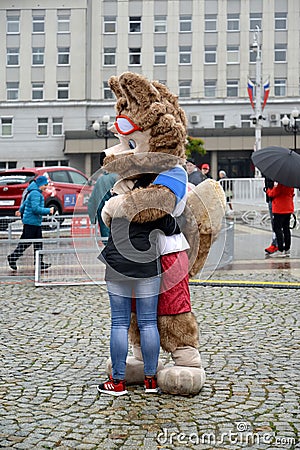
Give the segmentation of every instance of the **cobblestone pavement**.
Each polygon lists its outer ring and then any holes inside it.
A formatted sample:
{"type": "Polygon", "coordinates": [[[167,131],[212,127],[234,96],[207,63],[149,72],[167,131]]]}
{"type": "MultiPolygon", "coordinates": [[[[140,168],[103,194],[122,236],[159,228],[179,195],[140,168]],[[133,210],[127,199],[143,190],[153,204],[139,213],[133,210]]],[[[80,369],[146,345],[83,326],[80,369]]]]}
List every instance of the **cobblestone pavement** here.
{"type": "Polygon", "coordinates": [[[130,387],[128,396],[114,398],[96,395],[96,386],[104,376],[105,363],[109,353],[110,316],[106,291],[98,286],[85,286],[36,288],[25,282],[18,284],[2,284],[0,298],[1,318],[0,449],[138,449],[178,448],[205,449],[298,449],[300,425],[299,402],[300,357],[299,346],[299,291],[291,289],[273,289],[191,286],[191,292],[195,313],[200,323],[202,356],[208,380],[199,396],[185,397],[167,395],[145,396],[142,387],[130,387]]]}

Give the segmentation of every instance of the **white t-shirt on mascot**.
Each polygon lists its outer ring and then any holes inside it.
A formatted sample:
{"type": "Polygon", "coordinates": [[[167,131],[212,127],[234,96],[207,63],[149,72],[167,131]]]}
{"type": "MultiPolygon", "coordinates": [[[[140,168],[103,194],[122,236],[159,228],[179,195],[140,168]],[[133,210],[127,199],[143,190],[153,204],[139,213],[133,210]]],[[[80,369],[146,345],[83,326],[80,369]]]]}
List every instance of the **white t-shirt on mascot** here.
{"type": "MultiPolygon", "coordinates": [[[[187,173],[182,166],[178,165],[173,168],[159,174],[154,181],[153,184],[166,186],[176,195],[176,204],[172,214],[175,218],[180,216],[183,213],[186,203],[188,188],[188,180],[187,173]]],[[[179,234],[175,234],[171,236],[166,236],[161,233],[158,241],[160,253],[162,255],[181,251],[189,249],[189,245],[182,232],[179,234]]]]}

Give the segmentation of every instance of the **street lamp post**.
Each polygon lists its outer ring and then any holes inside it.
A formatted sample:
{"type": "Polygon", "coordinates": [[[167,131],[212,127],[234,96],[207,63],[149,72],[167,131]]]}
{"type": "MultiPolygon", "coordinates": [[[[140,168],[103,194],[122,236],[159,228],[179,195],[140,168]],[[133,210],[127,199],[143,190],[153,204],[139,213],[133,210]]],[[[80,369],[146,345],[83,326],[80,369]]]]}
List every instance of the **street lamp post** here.
{"type": "Polygon", "coordinates": [[[300,114],[297,108],[293,109],[289,117],[285,114],[281,121],[284,128],[286,132],[290,132],[294,134],[294,151],[298,150],[297,149],[297,134],[299,130],[300,132],[300,125],[298,125],[297,120],[300,114]]]}
{"type": "Polygon", "coordinates": [[[108,145],[108,139],[110,135],[110,133],[108,129],[108,124],[110,120],[110,116],[106,113],[102,118],[101,123],[97,120],[94,121],[92,125],[93,130],[94,130],[97,137],[106,139],[105,140],[105,149],[107,149],[108,145]]]}

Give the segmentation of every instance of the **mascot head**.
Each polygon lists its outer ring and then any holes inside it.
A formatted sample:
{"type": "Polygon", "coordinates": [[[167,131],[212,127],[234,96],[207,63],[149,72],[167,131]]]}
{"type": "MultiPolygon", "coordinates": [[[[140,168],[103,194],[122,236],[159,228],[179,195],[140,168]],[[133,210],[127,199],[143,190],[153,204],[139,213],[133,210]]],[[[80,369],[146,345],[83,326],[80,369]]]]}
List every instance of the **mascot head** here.
{"type": "Polygon", "coordinates": [[[124,177],[136,176],[140,173],[152,172],[157,173],[185,162],[185,147],[187,134],[186,127],[187,123],[185,113],[179,105],[177,97],[169,91],[167,87],[156,81],[149,81],[144,76],[130,72],[126,72],[118,77],[114,76],[109,79],[109,86],[117,98],[116,107],[116,121],[110,130],[119,138],[120,144],[105,150],[104,168],[109,172],[115,172],[124,177]],[[122,157],[122,162],[118,160],[122,157]]]}

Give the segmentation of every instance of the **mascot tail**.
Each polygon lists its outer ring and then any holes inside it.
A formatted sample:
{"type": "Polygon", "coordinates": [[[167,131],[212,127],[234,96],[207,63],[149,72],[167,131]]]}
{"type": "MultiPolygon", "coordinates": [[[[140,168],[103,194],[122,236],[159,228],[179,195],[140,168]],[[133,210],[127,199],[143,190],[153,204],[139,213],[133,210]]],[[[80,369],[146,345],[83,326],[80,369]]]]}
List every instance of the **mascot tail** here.
{"type": "Polygon", "coordinates": [[[226,200],[224,190],[217,181],[210,179],[206,179],[188,193],[187,204],[184,212],[185,222],[183,229],[184,234],[188,241],[190,246],[189,255],[189,275],[192,277],[201,270],[204,265],[212,244],[217,237],[222,227],[222,221],[225,214],[226,206],[226,200]]]}

